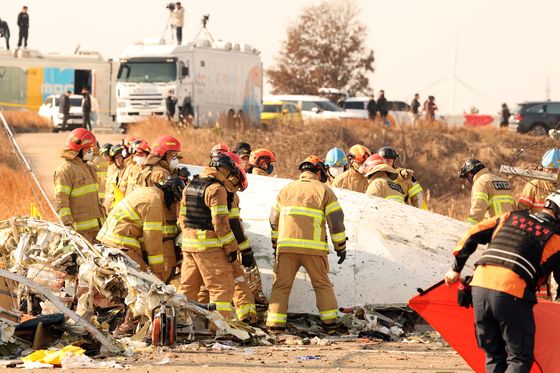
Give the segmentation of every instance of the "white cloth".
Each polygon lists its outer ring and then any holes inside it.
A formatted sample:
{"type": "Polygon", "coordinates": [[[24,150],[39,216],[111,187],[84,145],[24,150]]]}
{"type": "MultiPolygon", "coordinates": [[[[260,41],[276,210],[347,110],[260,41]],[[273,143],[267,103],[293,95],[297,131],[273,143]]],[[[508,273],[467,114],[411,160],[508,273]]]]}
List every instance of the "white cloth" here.
{"type": "Polygon", "coordinates": [[[183,7],[179,8],[175,8],[172,13],[172,17],[173,25],[177,27],[183,27],[184,25],[184,19],[185,9],[186,8],[183,7]]]}

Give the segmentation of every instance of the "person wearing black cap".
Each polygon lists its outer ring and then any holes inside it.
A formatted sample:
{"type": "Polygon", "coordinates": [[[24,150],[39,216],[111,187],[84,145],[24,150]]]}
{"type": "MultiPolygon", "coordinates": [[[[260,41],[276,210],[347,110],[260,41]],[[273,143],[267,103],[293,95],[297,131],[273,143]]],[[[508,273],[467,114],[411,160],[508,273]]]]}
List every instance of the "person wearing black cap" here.
{"type": "Polygon", "coordinates": [[[249,160],[251,152],[252,152],[250,143],[240,142],[238,143],[237,143],[234,149],[234,153],[236,153],[240,158],[244,169],[247,173],[251,168],[251,165],[249,164],[249,160]]]}

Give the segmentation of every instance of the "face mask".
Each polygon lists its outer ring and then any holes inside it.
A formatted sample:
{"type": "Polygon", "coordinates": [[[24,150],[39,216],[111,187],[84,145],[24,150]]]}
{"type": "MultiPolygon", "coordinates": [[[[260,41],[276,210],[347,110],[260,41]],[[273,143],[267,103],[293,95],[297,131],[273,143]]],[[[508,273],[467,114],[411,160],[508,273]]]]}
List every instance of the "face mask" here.
{"type": "Polygon", "coordinates": [[[83,154],[82,159],[86,162],[91,161],[93,159],[94,155],[93,148],[90,148],[87,152],[83,154]]]}
{"type": "Polygon", "coordinates": [[[134,162],[138,165],[143,165],[145,163],[146,159],[145,157],[139,156],[134,156],[134,162]]]}
{"type": "Polygon", "coordinates": [[[273,164],[269,164],[268,169],[267,167],[266,171],[269,175],[272,174],[272,173],[274,169],[274,168],[273,164]]]}
{"type": "Polygon", "coordinates": [[[344,168],[342,167],[329,167],[329,171],[332,176],[335,177],[343,173],[344,172],[344,168]]]}
{"type": "Polygon", "coordinates": [[[178,168],[179,164],[179,159],[177,157],[173,157],[169,162],[169,166],[171,171],[173,172],[178,168]]]}

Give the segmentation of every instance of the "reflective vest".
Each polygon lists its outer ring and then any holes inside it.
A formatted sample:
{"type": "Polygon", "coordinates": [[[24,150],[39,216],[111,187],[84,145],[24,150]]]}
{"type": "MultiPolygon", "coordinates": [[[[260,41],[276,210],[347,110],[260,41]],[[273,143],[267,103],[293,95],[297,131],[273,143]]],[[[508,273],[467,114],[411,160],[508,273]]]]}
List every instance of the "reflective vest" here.
{"type": "Polygon", "coordinates": [[[513,212],[507,219],[496,233],[490,244],[476,264],[476,266],[488,264],[507,268],[513,271],[527,282],[528,290],[534,291],[537,280],[540,276],[540,266],[544,248],[549,240],[556,232],[556,226],[550,222],[544,220],[528,212],[513,212]]]}

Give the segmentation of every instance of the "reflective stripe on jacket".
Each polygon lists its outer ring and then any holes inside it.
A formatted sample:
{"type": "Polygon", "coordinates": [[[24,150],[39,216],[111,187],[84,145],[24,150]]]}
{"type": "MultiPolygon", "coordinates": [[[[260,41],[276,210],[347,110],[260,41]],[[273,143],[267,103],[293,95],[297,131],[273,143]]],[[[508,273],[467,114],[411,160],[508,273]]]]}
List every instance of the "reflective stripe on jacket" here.
{"type": "Polygon", "coordinates": [[[336,250],[345,250],[346,236],[344,224],[344,214],[335,194],[329,187],[319,181],[318,176],[310,172],[303,172],[298,179],[282,189],[277,197],[277,201],[271,212],[270,220],[273,241],[277,246],[277,253],[297,253],[313,255],[327,255],[329,250],[327,242],[326,223],[329,228],[331,240],[336,250]]]}
{"type": "Polygon", "coordinates": [[[72,224],[74,228],[79,232],[95,231],[99,229],[103,223],[104,214],[99,201],[97,178],[95,170],[72,152],[67,151],[63,153],[64,162],[54,171],[55,207],[57,212],[64,224],[72,224]]]}
{"type": "Polygon", "coordinates": [[[186,187],[184,192],[180,207],[179,216],[179,223],[183,233],[182,242],[182,250],[185,252],[199,252],[203,251],[210,252],[221,250],[230,253],[238,250],[238,246],[234,234],[231,229],[229,224],[228,193],[225,186],[219,182],[225,183],[225,176],[219,171],[214,168],[206,167],[201,174],[200,178],[213,178],[217,181],[206,188],[204,194],[204,202],[211,212],[212,223],[214,230],[191,229],[187,226],[186,187]]]}
{"type": "Polygon", "coordinates": [[[428,209],[427,201],[424,195],[423,189],[419,182],[414,178],[413,174],[413,170],[401,168],[397,168],[398,176],[396,183],[400,185],[405,195],[405,202],[410,205],[424,210],[428,209]]]}
{"type": "Polygon", "coordinates": [[[142,187],[137,189],[118,203],[112,210],[96,239],[108,246],[133,250],[140,254],[146,253],[148,263],[154,272],[161,272],[163,267],[163,235],[162,228],[164,220],[164,212],[163,191],[154,187],[142,187]]]}
{"type": "Polygon", "coordinates": [[[527,210],[533,213],[542,211],[546,197],[551,193],[555,191],[559,188],[554,182],[536,179],[530,181],[525,184],[522,194],[518,201],[518,209],[527,210]]]}
{"type": "Polygon", "coordinates": [[[498,176],[492,174],[486,169],[482,169],[473,177],[473,185],[471,195],[471,207],[467,220],[467,224],[473,225],[478,223],[484,219],[487,212],[491,217],[512,211],[515,207],[515,201],[512,195],[511,188],[506,180],[498,176]]]}
{"type": "Polygon", "coordinates": [[[385,172],[378,172],[371,176],[369,181],[369,185],[366,191],[366,195],[375,196],[396,202],[401,203],[405,203],[405,195],[400,185],[390,180],[385,172]]]}

